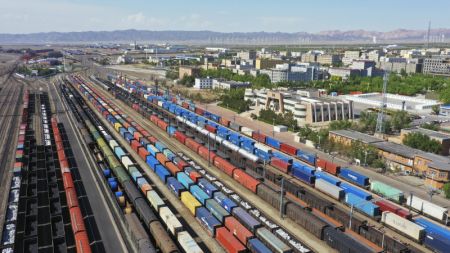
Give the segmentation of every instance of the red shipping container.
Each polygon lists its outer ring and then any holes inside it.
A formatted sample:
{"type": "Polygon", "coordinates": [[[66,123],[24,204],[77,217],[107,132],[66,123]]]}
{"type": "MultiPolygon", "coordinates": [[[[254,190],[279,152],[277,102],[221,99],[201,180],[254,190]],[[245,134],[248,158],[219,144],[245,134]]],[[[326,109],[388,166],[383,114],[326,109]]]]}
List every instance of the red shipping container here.
{"type": "Polygon", "coordinates": [[[109,112],[108,111],[104,111],[102,114],[105,118],[109,115],[109,112]]]}
{"type": "Polygon", "coordinates": [[[156,115],[152,115],[151,114],[150,119],[153,123],[157,124],[157,120],[159,119],[156,115]]]}
{"type": "Polygon", "coordinates": [[[176,131],[175,134],[174,133],[176,139],[180,142],[184,144],[187,137],[182,133],[178,131],[176,131]]]}
{"type": "Polygon", "coordinates": [[[169,162],[166,163],[165,166],[171,173],[174,176],[179,172],[181,171],[176,165],[169,161],[169,162]]]}
{"type": "Polygon", "coordinates": [[[401,217],[405,218],[406,219],[411,220],[412,218],[412,213],[408,212],[410,211],[402,208],[399,208],[396,213],[398,215],[401,217]]]}
{"type": "Polygon", "coordinates": [[[73,177],[72,179],[71,173],[64,173],[62,177],[63,181],[64,189],[73,188],[74,188],[73,177]]]}
{"type": "Polygon", "coordinates": [[[158,141],[156,137],[152,136],[150,136],[149,138],[148,136],[148,140],[151,144],[155,145],[154,144],[158,141]]]}
{"type": "Polygon", "coordinates": [[[252,138],[258,141],[258,142],[265,143],[266,137],[266,135],[256,132],[258,131],[253,131],[252,134],[252,138]]]}
{"type": "Polygon", "coordinates": [[[253,192],[255,192],[256,194],[257,185],[261,184],[260,183],[260,181],[252,177],[244,171],[240,169],[236,169],[233,174],[233,178],[237,181],[242,185],[253,192]]]}
{"type": "Polygon", "coordinates": [[[277,158],[273,157],[271,160],[271,165],[281,171],[285,173],[288,173],[289,170],[291,165],[290,164],[283,161],[277,158]]]}
{"type": "Polygon", "coordinates": [[[212,133],[216,133],[217,129],[214,127],[210,125],[206,124],[205,127],[205,129],[212,133]]]}
{"type": "Polygon", "coordinates": [[[186,138],[185,143],[186,146],[197,153],[199,148],[201,145],[194,140],[190,138],[186,138]]]}
{"type": "Polygon", "coordinates": [[[208,161],[209,158],[211,163],[212,161],[213,163],[213,161],[216,156],[216,154],[212,151],[210,151],[204,146],[200,146],[198,150],[198,154],[203,158],[208,161]],[[209,155],[208,156],[208,151],[209,153],[209,155]]]}
{"type": "Polygon", "coordinates": [[[204,115],[204,110],[198,107],[196,108],[195,109],[195,113],[200,115],[204,115]]]}
{"type": "Polygon", "coordinates": [[[321,168],[323,170],[327,169],[326,168],[327,161],[323,159],[317,159],[316,163],[317,167],[317,168],[321,168]]]}
{"type": "Polygon", "coordinates": [[[379,201],[375,201],[375,204],[379,207],[382,212],[388,211],[391,212],[396,213],[397,209],[399,209],[399,207],[387,201],[381,200],[377,200],[379,201]]]}
{"type": "Polygon", "coordinates": [[[61,161],[66,159],[66,157],[65,153],[63,149],[57,151],[58,157],[59,160],[61,161]]]}
{"type": "Polygon", "coordinates": [[[223,117],[222,116],[219,120],[219,123],[223,125],[228,127],[230,123],[231,122],[223,117]]]}
{"type": "Polygon", "coordinates": [[[146,149],[146,148],[142,146],[138,149],[138,153],[141,158],[145,160],[146,160],[146,159],[149,154],[149,153],[146,149]]]}
{"type": "Polygon", "coordinates": [[[73,207],[78,207],[78,198],[76,192],[74,188],[68,188],[66,189],[65,190],[66,197],[67,203],[67,205],[69,209],[73,207]]]}
{"type": "Polygon", "coordinates": [[[186,102],[182,102],[182,107],[188,109],[189,108],[189,104],[186,102]]]}
{"type": "Polygon", "coordinates": [[[214,165],[222,171],[226,173],[227,174],[232,177],[233,176],[233,172],[236,168],[236,167],[226,160],[221,157],[217,156],[214,160],[214,165]]]}
{"type": "Polygon", "coordinates": [[[70,209],[70,217],[71,221],[72,229],[74,233],[75,234],[79,232],[85,231],[85,227],[83,218],[80,209],[77,207],[75,207],[70,209]]]}
{"type": "Polygon", "coordinates": [[[294,157],[297,153],[297,148],[294,147],[284,143],[281,143],[280,146],[280,150],[288,154],[294,155],[294,157]]]}
{"type": "Polygon", "coordinates": [[[133,136],[134,136],[134,139],[139,140],[140,140],[141,136],[142,138],[143,136],[140,132],[136,131],[133,136]]]}
{"type": "Polygon", "coordinates": [[[327,171],[327,172],[332,174],[335,175],[339,174],[340,170],[340,166],[331,162],[327,162],[325,171],[327,171]]]}
{"type": "Polygon", "coordinates": [[[136,140],[132,140],[131,143],[131,148],[136,152],[137,152],[139,147],[141,147],[140,143],[136,140]]]}
{"type": "Polygon", "coordinates": [[[202,177],[201,174],[200,174],[196,171],[192,171],[189,175],[190,179],[191,178],[196,184],[199,178],[200,179],[202,177]]]}
{"type": "Polygon", "coordinates": [[[67,160],[63,160],[61,161],[60,159],[59,163],[60,161],[60,168],[63,169],[69,169],[69,165],[67,160]]]}
{"type": "Polygon", "coordinates": [[[165,131],[166,131],[167,127],[168,127],[168,123],[167,123],[162,120],[160,120],[157,125],[158,125],[158,127],[165,131]]]}
{"type": "Polygon", "coordinates": [[[181,170],[185,170],[183,169],[189,165],[186,161],[182,160],[181,160],[177,163],[177,167],[181,170]]]}
{"type": "Polygon", "coordinates": [[[229,216],[225,218],[225,227],[237,238],[245,245],[248,243],[246,242],[254,236],[251,232],[232,216],[229,216]]]}
{"type": "Polygon", "coordinates": [[[147,132],[149,131],[144,130],[140,132],[142,133],[141,134],[145,137],[149,137],[151,135],[147,132]]]}
{"type": "Polygon", "coordinates": [[[56,147],[57,151],[65,149],[64,148],[63,143],[61,142],[56,142],[56,147]]]}
{"type": "Polygon", "coordinates": [[[224,227],[219,227],[221,228],[216,229],[216,239],[219,243],[226,251],[228,253],[242,253],[246,252],[246,247],[242,244],[224,227]]]}
{"type": "Polygon", "coordinates": [[[165,163],[169,161],[164,154],[160,153],[157,153],[156,156],[157,160],[163,165],[165,165],[165,163]]]}

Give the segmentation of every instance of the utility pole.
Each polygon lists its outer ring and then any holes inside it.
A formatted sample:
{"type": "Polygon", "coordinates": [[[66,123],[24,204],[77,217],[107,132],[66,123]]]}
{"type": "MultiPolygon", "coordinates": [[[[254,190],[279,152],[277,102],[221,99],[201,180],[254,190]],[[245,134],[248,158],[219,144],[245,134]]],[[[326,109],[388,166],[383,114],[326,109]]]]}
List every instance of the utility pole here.
{"type": "Polygon", "coordinates": [[[384,134],[384,113],[387,101],[387,86],[388,78],[389,74],[388,71],[385,71],[384,74],[383,82],[382,99],[379,110],[377,120],[376,129],[376,133],[383,134],[384,134]]]}

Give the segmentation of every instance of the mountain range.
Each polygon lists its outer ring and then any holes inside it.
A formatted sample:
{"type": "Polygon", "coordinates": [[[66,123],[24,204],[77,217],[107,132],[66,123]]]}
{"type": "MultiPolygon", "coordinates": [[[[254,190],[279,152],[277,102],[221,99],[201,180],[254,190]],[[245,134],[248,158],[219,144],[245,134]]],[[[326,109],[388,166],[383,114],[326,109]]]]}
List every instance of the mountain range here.
{"type": "MultiPolygon", "coordinates": [[[[129,30],[104,31],[66,32],[48,32],[24,34],[0,34],[0,44],[23,44],[72,43],[95,43],[99,42],[108,43],[128,43],[136,41],[150,43],[165,43],[212,44],[218,45],[237,44],[265,45],[266,44],[292,44],[349,43],[392,43],[424,43],[427,39],[427,30],[413,30],[401,29],[385,32],[358,30],[343,31],[337,30],[324,31],[316,33],[298,32],[294,33],[276,32],[235,32],[229,33],[209,31],[159,31],[137,30],[131,29],[129,30]]],[[[430,32],[430,42],[450,42],[450,29],[442,28],[438,29],[432,29],[430,32]]]]}

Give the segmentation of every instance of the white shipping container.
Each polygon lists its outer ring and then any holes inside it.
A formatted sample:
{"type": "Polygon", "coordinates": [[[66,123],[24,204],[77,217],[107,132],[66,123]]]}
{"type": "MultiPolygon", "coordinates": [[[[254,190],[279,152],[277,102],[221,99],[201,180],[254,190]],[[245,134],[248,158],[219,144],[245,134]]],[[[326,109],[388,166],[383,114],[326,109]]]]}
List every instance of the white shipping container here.
{"type": "Polygon", "coordinates": [[[271,153],[272,151],[273,150],[269,147],[263,144],[259,143],[255,143],[254,146],[256,148],[268,153],[271,153]]]}
{"type": "Polygon", "coordinates": [[[194,253],[203,253],[202,249],[200,248],[196,242],[187,231],[183,231],[179,233],[178,234],[178,238],[177,238],[180,245],[183,249],[185,252],[194,253]]]}
{"type": "Polygon", "coordinates": [[[149,201],[155,210],[157,210],[161,207],[165,205],[164,201],[161,198],[154,190],[150,190],[152,191],[147,191],[147,195],[146,196],[149,201]]]}
{"type": "Polygon", "coordinates": [[[109,143],[110,148],[114,151],[114,149],[115,147],[119,146],[116,140],[110,140],[109,143]]]}
{"type": "Polygon", "coordinates": [[[251,137],[252,135],[252,133],[254,130],[250,128],[246,127],[241,127],[241,132],[245,135],[251,137]]]}
{"type": "Polygon", "coordinates": [[[159,107],[162,107],[163,106],[163,102],[162,101],[158,101],[157,103],[159,107]]]}
{"type": "Polygon", "coordinates": [[[381,221],[386,224],[403,233],[418,241],[423,237],[424,233],[424,228],[414,223],[395,214],[391,212],[386,211],[382,213],[382,217],[381,221]]]}
{"type": "Polygon", "coordinates": [[[343,196],[343,189],[326,181],[322,179],[316,179],[315,184],[315,188],[321,191],[338,200],[343,196]]]}
{"type": "Polygon", "coordinates": [[[274,126],[273,129],[275,132],[287,132],[287,130],[288,130],[286,126],[280,125],[276,125],[278,126],[274,126]]]}
{"type": "Polygon", "coordinates": [[[168,207],[164,206],[165,207],[161,207],[159,211],[159,214],[161,218],[164,222],[169,230],[174,235],[178,232],[182,231],[183,229],[182,225],[172,212],[168,207]]]}
{"type": "Polygon", "coordinates": [[[129,157],[127,156],[122,156],[121,161],[125,168],[128,170],[128,167],[132,165],[133,165],[133,163],[129,157]]]}
{"type": "Polygon", "coordinates": [[[414,209],[415,209],[428,215],[439,220],[444,220],[447,212],[447,209],[415,196],[410,195],[407,199],[406,204],[414,209]]]}

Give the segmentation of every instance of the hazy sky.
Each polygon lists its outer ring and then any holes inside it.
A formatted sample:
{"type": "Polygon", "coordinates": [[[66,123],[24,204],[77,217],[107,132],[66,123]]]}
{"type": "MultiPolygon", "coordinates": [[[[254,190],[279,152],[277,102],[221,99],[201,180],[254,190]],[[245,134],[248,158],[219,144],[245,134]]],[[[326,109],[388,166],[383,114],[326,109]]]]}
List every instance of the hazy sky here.
{"type": "Polygon", "coordinates": [[[250,31],[289,32],[296,32],[300,31],[313,32],[328,30],[348,30],[359,29],[383,31],[393,30],[398,28],[415,29],[427,29],[428,21],[431,20],[433,28],[450,28],[450,0],[430,0],[426,1],[410,0],[378,0],[374,1],[360,0],[224,0],[74,0],[0,0],[0,33],[24,33],[58,31],[64,32],[71,31],[90,31],[124,29],[167,30],[208,30],[224,32],[246,32],[250,31]]]}

